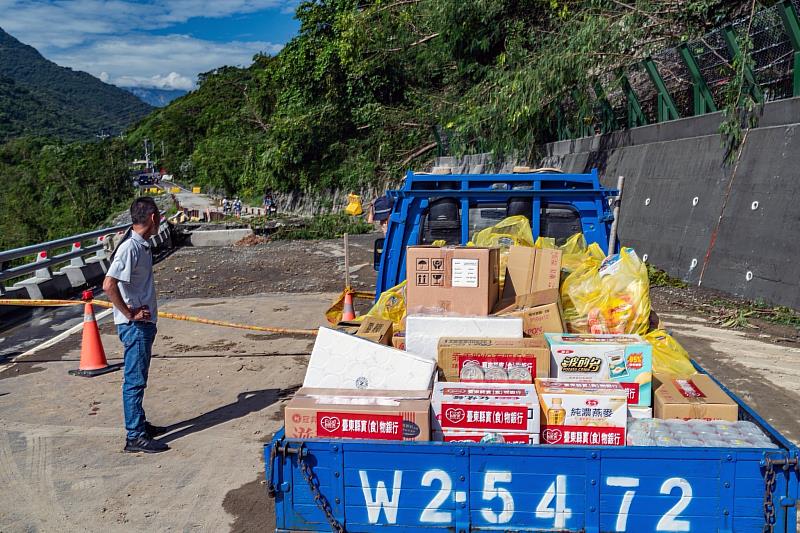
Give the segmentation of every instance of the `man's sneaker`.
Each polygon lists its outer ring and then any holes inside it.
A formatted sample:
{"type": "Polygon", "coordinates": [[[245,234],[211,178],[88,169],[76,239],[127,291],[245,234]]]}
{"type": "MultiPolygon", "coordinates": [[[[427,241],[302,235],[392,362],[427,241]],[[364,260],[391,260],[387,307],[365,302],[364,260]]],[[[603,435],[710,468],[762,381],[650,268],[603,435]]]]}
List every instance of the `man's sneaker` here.
{"type": "Polygon", "coordinates": [[[166,427],[156,426],[149,423],[150,422],[145,422],[145,428],[144,432],[148,439],[153,439],[156,437],[163,435],[168,432],[166,427]]]}
{"type": "Polygon", "coordinates": [[[124,449],[125,452],[134,452],[157,453],[169,450],[169,446],[164,443],[149,438],[144,435],[132,440],[126,440],[126,445],[124,449]]]}

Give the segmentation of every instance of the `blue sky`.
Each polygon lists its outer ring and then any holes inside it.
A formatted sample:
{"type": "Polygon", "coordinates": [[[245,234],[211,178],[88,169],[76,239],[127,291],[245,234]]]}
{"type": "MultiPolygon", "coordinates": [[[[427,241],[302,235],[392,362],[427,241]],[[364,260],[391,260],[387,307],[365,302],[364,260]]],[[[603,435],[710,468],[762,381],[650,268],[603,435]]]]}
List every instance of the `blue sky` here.
{"type": "Polygon", "coordinates": [[[248,65],[253,55],[259,52],[274,54],[298,31],[299,23],[293,17],[298,0],[0,0],[0,27],[23,42],[37,48],[44,56],[60,65],[87,72],[115,85],[184,90],[194,88],[197,74],[224,65],[248,65]]]}

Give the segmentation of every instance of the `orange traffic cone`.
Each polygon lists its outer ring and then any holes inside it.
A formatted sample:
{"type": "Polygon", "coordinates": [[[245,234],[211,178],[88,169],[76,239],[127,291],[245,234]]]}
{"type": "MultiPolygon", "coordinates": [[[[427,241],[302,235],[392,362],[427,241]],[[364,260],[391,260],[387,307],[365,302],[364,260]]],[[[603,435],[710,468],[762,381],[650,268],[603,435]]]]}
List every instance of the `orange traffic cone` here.
{"type": "Polygon", "coordinates": [[[342,321],[350,321],[355,319],[356,315],[354,310],[353,303],[352,293],[348,290],[345,294],[342,316],[342,321]]]}
{"type": "Polygon", "coordinates": [[[93,297],[92,291],[84,291],[82,300],[86,301],[84,315],[81,352],[80,360],[78,369],[69,371],[69,374],[79,376],[88,377],[92,377],[118,370],[122,367],[122,364],[109,365],[106,358],[94,312],[93,307],[90,301],[93,297]]]}

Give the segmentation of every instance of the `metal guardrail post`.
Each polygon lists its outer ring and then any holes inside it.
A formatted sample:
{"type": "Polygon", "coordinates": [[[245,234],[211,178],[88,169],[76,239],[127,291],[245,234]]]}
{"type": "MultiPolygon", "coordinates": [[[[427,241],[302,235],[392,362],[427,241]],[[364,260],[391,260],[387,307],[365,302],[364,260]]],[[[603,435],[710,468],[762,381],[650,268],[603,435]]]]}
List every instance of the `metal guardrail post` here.
{"type": "Polygon", "coordinates": [[[598,80],[594,86],[594,91],[599,103],[600,103],[602,115],[601,124],[602,133],[607,133],[619,129],[613,108],[607,98],[604,89],[598,80]]]}
{"type": "MultiPolygon", "coordinates": [[[[35,272],[34,277],[38,279],[52,279],[52,273],[49,267],[45,265],[45,267],[37,269],[35,272]]],[[[37,254],[36,264],[37,263],[47,262],[49,258],[48,251],[42,251],[37,254]]]]}
{"type": "Polygon", "coordinates": [[[687,67],[692,77],[693,97],[693,111],[695,116],[702,115],[711,112],[716,112],[717,110],[713,97],[704,79],[701,74],[699,66],[694,56],[686,43],[679,45],[678,50],[680,55],[687,67]]]}
{"type": "Polygon", "coordinates": [[[648,121],[642,110],[637,94],[630,84],[628,78],[623,74],[621,77],[622,89],[626,97],[627,105],[627,119],[629,128],[634,128],[640,126],[647,125],[648,121]]]}
{"type": "MultiPolygon", "coordinates": [[[[69,261],[71,266],[79,267],[86,266],[82,256],[76,256],[69,261]]],[[[73,243],[71,252],[79,252],[81,249],[81,242],[80,241],[73,243]]]]}
{"type": "Polygon", "coordinates": [[[794,51],[793,72],[793,97],[800,96],[800,18],[791,0],[784,0],[778,7],[778,12],[783,22],[785,30],[794,51]]]}
{"type": "Polygon", "coordinates": [[[658,122],[662,122],[680,118],[677,108],[660,74],[654,61],[648,57],[642,63],[657,91],[658,122]]]}
{"type": "MultiPolygon", "coordinates": [[[[758,104],[764,103],[764,96],[762,91],[756,81],[752,70],[749,65],[745,65],[744,74],[747,84],[747,91],[758,104]]],[[[732,26],[728,25],[723,28],[722,34],[726,42],[730,56],[734,61],[742,55],[732,26]]]]}

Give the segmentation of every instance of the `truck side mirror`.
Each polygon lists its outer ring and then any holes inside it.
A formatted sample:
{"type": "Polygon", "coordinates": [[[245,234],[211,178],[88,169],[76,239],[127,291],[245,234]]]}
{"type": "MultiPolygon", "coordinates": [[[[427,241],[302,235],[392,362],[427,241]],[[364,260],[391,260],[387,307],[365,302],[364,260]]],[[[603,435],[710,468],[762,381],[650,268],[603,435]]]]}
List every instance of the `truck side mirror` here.
{"type": "Polygon", "coordinates": [[[379,238],[374,241],[373,258],[373,269],[379,272],[381,259],[385,242],[385,238],[379,238]]]}

